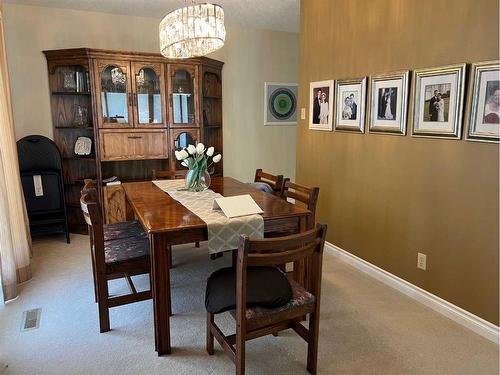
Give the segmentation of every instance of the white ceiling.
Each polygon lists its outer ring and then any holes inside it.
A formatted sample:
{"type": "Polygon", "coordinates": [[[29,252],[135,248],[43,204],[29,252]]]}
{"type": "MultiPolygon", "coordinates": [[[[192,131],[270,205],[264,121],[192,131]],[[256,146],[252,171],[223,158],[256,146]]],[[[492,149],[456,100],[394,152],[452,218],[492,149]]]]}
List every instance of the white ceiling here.
{"type": "MultiPolygon", "coordinates": [[[[220,5],[224,8],[227,24],[237,24],[247,27],[293,32],[299,32],[300,0],[214,0],[215,3],[220,5]]],[[[59,8],[84,10],[117,14],[151,17],[160,19],[169,12],[175,9],[192,3],[192,0],[3,0],[7,3],[29,5],[59,8]]]]}

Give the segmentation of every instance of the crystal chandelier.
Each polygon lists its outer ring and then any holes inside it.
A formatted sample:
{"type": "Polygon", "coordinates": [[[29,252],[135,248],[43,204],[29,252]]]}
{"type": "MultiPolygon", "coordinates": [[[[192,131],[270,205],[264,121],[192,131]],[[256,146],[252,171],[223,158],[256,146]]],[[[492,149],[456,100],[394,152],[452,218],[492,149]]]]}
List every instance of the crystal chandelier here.
{"type": "Polygon", "coordinates": [[[224,12],[221,6],[207,3],[195,4],[178,9],[166,15],[159,25],[160,46],[161,54],[168,58],[187,58],[206,55],[220,48],[224,45],[225,37],[224,12]]]}

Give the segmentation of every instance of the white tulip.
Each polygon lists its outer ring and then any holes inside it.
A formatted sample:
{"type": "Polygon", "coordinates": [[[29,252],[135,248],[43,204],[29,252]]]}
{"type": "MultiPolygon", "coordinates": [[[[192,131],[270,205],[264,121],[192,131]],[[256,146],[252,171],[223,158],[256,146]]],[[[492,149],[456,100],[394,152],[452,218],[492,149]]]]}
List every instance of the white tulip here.
{"type": "Polygon", "coordinates": [[[189,167],[186,161],[182,161],[181,164],[182,166],[189,167]]]}
{"type": "Polygon", "coordinates": [[[207,156],[211,157],[214,153],[214,147],[212,146],[210,147],[209,147],[206,153],[207,156]]]}
{"type": "Polygon", "coordinates": [[[197,147],[196,145],[196,151],[198,154],[202,154],[205,150],[205,146],[201,143],[198,143],[197,147]]]}
{"type": "Polygon", "coordinates": [[[218,163],[221,160],[222,156],[221,154],[218,154],[213,157],[213,161],[214,163],[218,163]]]}
{"type": "Polygon", "coordinates": [[[181,160],[180,152],[176,150],[175,151],[175,156],[177,160],[181,160]]]}
{"type": "Polygon", "coordinates": [[[180,159],[177,160],[183,160],[189,157],[189,156],[188,152],[184,149],[180,151],[179,152],[180,159]]]}
{"type": "Polygon", "coordinates": [[[192,155],[196,152],[196,148],[195,146],[190,144],[187,148],[188,153],[192,155]]]}

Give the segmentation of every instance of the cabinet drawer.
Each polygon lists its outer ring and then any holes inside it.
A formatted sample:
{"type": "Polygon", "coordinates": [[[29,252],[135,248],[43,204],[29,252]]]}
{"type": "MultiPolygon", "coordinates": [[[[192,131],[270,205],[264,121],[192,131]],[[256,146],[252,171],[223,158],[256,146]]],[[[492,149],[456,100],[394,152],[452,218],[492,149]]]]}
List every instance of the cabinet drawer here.
{"type": "Polygon", "coordinates": [[[159,159],[168,157],[167,148],[167,136],[165,131],[157,132],[131,132],[101,131],[101,160],[127,160],[150,159],[159,159]]]}

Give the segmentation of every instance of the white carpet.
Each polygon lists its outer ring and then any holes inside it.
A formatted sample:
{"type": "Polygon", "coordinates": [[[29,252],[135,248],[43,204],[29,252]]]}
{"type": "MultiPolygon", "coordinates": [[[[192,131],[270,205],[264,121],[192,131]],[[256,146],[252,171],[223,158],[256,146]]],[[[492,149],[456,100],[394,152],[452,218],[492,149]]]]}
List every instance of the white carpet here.
{"type": "MultiPolygon", "coordinates": [[[[173,310],[175,315],[171,320],[173,354],[159,358],[154,350],[151,300],[111,309],[111,332],[100,334],[98,328],[97,307],[93,299],[93,288],[87,236],[72,235],[72,244],[66,245],[61,238],[35,241],[35,255],[33,261],[34,279],[25,284],[18,299],[0,308],[0,363],[8,364],[7,375],[140,374],[234,374],[234,367],[216,342],[216,355],[212,357],[205,353],[205,330],[204,289],[206,277],[214,270],[230,263],[229,256],[210,262],[206,248],[178,247],[174,248],[173,291],[173,310]],[[20,332],[22,311],[38,307],[42,309],[40,329],[20,332]]],[[[488,375],[498,374],[498,347],[490,342],[330,256],[325,253],[320,332],[319,374],[477,374],[488,375]]],[[[251,341],[247,345],[247,374],[307,374],[305,364],[307,348],[305,342],[292,332],[286,331],[276,338],[271,336],[251,341]]],[[[125,282],[111,282],[111,293],[126,289],[125,282]]],[[[225,315],[219,318],[228,331],[234,326],[230,317],[225,315]]],[[[138,283],[147,288],[147,280],[143,277],[138,283]]]]}

